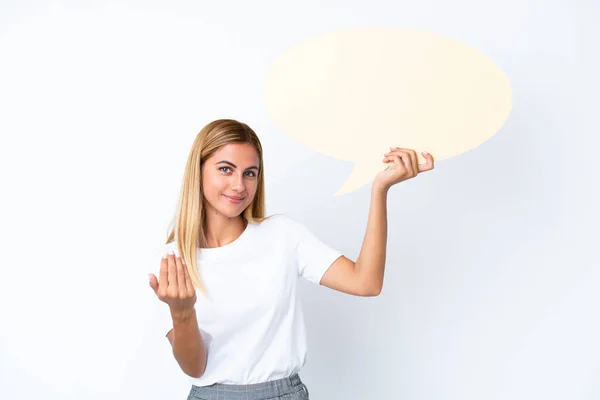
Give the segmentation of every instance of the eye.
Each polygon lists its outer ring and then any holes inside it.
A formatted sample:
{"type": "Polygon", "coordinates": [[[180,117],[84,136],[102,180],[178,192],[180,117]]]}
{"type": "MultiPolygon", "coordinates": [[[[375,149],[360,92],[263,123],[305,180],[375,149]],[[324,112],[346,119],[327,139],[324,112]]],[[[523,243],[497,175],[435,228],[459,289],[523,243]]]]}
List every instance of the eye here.
{"type": "MultiPolygon", "coordinates": [[[[231,167],[223,166],[225,167],[220,167],[219,170],[223,170],[224,168],[229,170],[230,168],[231,167]]],[[[251,177],[255,177],[255,175],[253,171],[246,171],[252,174],[251,177]]],[[[228,171],[224,171],[222,172],[226,172],[228,171]]]]}

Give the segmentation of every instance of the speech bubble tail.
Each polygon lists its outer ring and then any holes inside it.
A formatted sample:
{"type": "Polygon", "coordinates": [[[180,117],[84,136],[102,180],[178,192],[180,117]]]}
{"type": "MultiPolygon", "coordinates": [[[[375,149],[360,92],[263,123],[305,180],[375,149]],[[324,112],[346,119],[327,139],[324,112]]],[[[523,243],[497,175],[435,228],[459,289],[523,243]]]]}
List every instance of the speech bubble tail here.
{"type": "Polygon", "coordinates": [[[355,163],[350,175],[343,185],[333,196],[337,196],[349,193],[363,187],[366,184],[372,182],[378,172],[379,173],[387,167],[382,163],[376,163],[355,163]]]}

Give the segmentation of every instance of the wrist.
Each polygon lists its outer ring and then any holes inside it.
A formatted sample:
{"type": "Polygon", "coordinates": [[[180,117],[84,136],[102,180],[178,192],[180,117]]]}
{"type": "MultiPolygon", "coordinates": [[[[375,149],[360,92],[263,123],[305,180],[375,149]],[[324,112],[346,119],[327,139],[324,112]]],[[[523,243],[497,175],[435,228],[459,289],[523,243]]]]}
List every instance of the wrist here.
{"type": "Polygon", "coordinates": [[[174,324],[185,323],[189,322],[193,318],[195,317],[195,309],[193,308],[191,309],[179,310],[175,311],[171,310],[171,316],[174,324]]]}
{"type": "Polygon", "coordinates": [[[372,191],[373,193],[382,194],[387,194],[389,187],[383,184],[376,182],[374,182],[372,187],[372,191]]]}

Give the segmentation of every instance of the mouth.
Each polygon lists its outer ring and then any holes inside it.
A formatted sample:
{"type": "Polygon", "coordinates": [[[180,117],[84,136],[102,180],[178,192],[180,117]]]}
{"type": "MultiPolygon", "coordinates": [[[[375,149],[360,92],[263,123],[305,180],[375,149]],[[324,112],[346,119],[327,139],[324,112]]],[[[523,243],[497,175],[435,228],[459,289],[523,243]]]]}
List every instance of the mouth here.
{"type": "Polygon", "coordinates": [[[227,199],[235,203],[240,203],[246,197],[235,197],[224,195],[227,199]]]}

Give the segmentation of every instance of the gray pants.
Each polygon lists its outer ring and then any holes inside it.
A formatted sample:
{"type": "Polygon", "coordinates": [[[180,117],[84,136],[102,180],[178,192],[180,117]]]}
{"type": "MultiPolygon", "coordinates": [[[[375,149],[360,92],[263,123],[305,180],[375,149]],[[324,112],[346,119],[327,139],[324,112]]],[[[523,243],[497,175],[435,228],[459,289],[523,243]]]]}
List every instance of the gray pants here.
{"type": "Polygon", "coordinates": [[[218,383],[209,386],[199,387],[193,384],[187,400],[259,400],[270,399],[309,400],[309,394],[306,385],[303,384],[297,372],[289,377],[271,381],[253,384],[243,385],[224,384],[218,383]]]}

